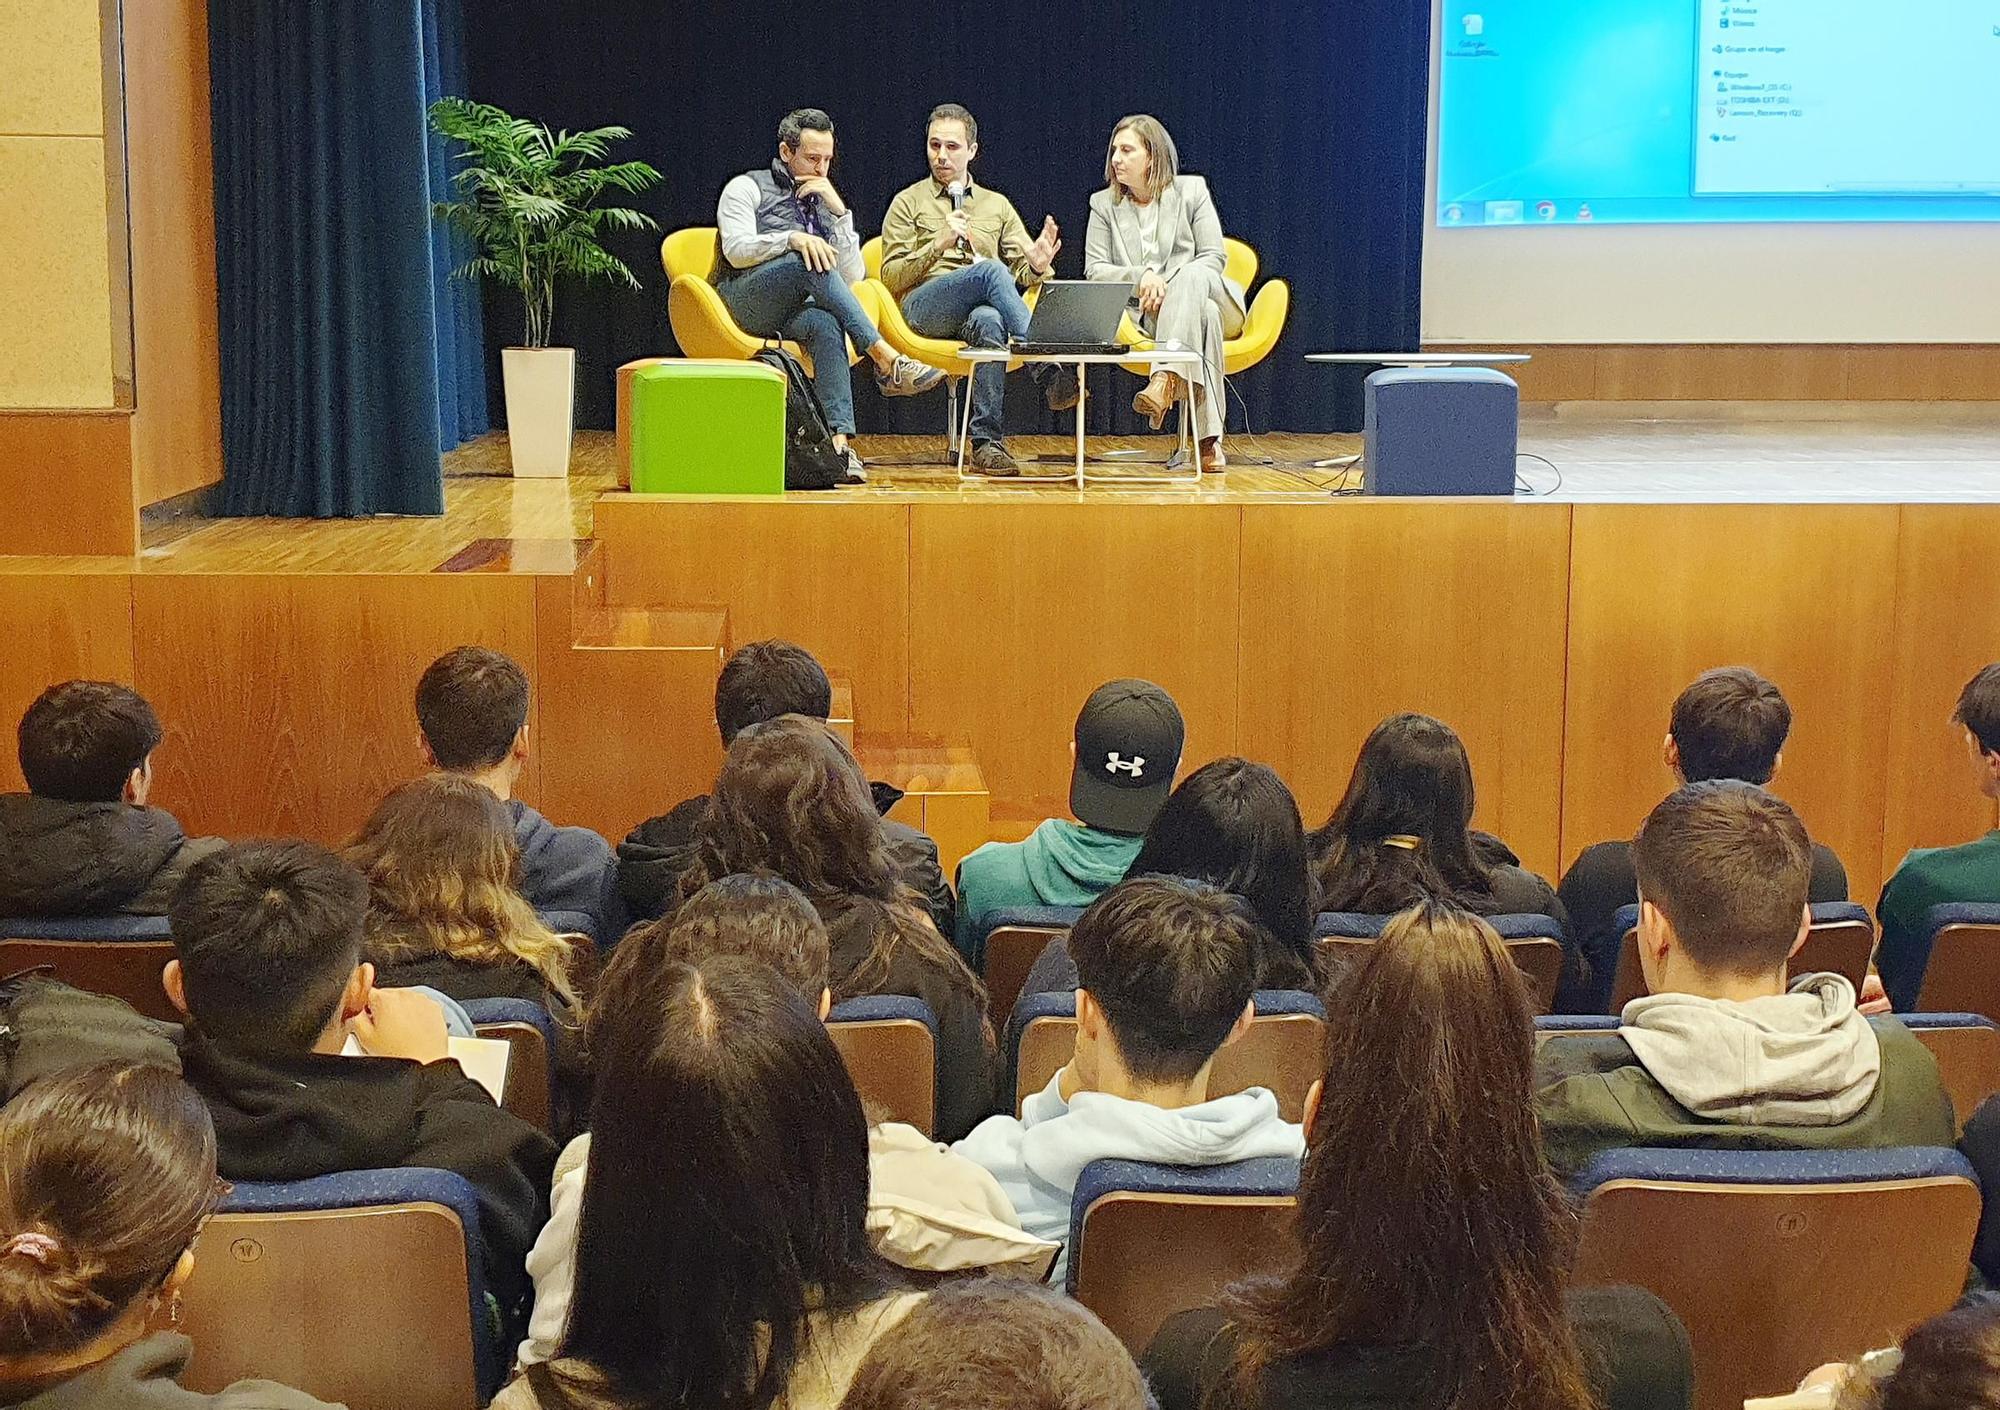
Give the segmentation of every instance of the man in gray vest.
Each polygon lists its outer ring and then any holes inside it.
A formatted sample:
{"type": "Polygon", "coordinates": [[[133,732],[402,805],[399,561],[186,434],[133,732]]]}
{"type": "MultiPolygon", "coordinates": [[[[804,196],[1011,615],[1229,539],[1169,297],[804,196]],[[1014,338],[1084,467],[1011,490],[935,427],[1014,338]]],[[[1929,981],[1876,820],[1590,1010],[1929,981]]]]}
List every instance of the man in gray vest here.
{"type": "Polygon", "coordinates": [[[878,387],[885,396],[922,393],[938,384],[943,373],[897,353],[882,338],[849,286],[864,278],[865,271],[852,212],[827,177],[834,154],[833,122],[822,110],[802,108],[787,115],[778,126],[778,157],[767,167],[736,176],[724,187],[718,204],[719,256],[714,277],[719,295],[739,325],[753,334],[794,339],[806,349],[814,364],[814,382],[837,447],[847,452],[852,470],[859,475],[861,462],[846,445],[855,428],[847,355],[847,339],[873,362],[878,387]]]}

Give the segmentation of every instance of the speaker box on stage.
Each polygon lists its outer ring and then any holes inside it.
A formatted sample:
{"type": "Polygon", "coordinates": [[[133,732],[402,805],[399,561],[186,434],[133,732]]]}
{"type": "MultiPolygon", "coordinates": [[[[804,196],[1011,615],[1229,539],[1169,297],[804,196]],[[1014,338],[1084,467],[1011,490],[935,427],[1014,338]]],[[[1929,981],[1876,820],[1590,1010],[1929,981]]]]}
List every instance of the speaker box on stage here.
{"type": "Polygon", "coordinates": [[[1434,368],[1386,368],[1366,379],[1363,466],[1363,491],[1370,495],[1423,496],[1513,495],[1515,489],[1519,409],[1519,388],[1511,377],[1490,367],[1442,367],[1434,368]]]}

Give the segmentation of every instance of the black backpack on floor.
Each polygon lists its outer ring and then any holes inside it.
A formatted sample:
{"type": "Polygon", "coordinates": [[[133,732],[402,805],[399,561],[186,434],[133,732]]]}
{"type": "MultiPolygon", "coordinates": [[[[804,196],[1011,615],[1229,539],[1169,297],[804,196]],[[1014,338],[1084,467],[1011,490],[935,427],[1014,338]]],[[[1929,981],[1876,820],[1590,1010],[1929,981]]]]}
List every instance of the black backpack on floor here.
{"type": "Polygon", "coordinates": [[[800,361],[781,347],[767,345],[752,355],[753,359],[779,370],[787,379],[785,472],[784,483],[786,490],[817,490],[862,482],[850,474],[845,453],[834,446],[821,403],[800,361]]]}

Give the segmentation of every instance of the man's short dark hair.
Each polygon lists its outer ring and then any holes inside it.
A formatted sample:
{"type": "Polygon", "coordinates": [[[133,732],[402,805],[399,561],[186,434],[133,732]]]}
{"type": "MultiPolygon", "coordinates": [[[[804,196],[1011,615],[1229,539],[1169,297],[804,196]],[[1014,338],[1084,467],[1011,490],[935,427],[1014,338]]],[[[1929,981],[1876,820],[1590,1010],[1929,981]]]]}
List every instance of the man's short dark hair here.
{"type": "Polygon", "coordinates": [[[1960,693],[1952,716],[1953,721],[1971,732],[1978,741],[1982,751],[1987,753],[2000,752],[2000,663],[1993,663],[1983,668],[1971,678],[1960,693]]]}
{"type": "Polygon", "coordinates": [[[76,679],[47,688],[29,707],[18,724],[18,760],[29,790],[36,795],[72,802],[114,802],[120,799],[130,774],[144,763],[163,738],[157,715],[144,698],[127,685],[76,679]]]}
{"type": "Polygon", "coordinates": [[[236,843],[194,865],[176,894],[168,915],[191,1021],[205,1034],[222,1043],[252,1051],[301,1052],[309,1049],[329,1023],[360,957],[368,894],[362,876],[321,846],[301,841],[236,843]]]}
{"type": "Polygon", "coordinates": [[[1733,779],[1760,785],[1769,782],[1792,724],[1791,709],[1777,686],[1748,667],[1726,667],[1703,672],[1674,702],[1670,724],[1684,780],[1733,779]]]}
{"type": "Polygon", "coordinates": [[[724,664],[715,687],[715,716],[725,748],[744,729],[791,713],[825,721],[832,709],[831,683],[822,665],[804,648],[783,640],[765,640],[741,646],[724,664]]]}
{"type": "Polygon", "coordinates": [[[523,669],[507,655],[486,648],[467,645],[448,651],[425,670],[416,688],[415,705],[420,727],[439,767],[448,770],[489,769],[505,760],[528,716],[529,684],[523,669]]]}
{"type": "Polygon", "coordinates": [[[1245,902],[1208,884],[1152,875],[1125,881],[1108,890],[1077,919],[1067,941],[1080,983],[1102,1009],[1125,1062],[1135,1076],[1148,1081],[1186,1081],[1221,1047],[1254,991],[1257,968],[1257,923],[1245,902]]]}
{"type": "Polygon", "coordinates": [[[1734,780],[1711,780],[1684,784],[1651,811],[1631,847],[1639,894],[1663,913],[1691,961],[1709,972],[1747,977],[1765,974],[1782,965],[1797,935],[1807,901],[1812,866],[1811,845],[1804,825],[1788,804],[1756,785],[1734,780]]]}
{"type": "Polygon", "coordinates": [[[834,130],[832,119],[825,111],[815,108],[802,108],[791,111],[780,122],[777,135],[779,143],[796,151],[804,131],[811,130],[832,134],[834,130]]]}
{"type": "Polygon", "coordinates": [[[978,123],[966,107],[956,103],[948,102],[934,106],[927,119],[926,129],[942,121],[956,121],[963,124],[968,146],[976,146],[978,141],[978,123]]]}

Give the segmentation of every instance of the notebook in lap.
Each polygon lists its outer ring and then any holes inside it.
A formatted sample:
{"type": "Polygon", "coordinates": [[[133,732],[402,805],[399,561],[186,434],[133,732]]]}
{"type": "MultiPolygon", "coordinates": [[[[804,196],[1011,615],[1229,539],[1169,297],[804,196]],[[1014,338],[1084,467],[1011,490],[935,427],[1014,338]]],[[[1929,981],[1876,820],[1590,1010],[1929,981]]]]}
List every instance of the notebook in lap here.
{"type": "Polygon", "coordinates": [[[1135,288],[1130,282],[1044,281],[1025,338],[1009,340],[1012,353],[1034,355],[1118,355],[1130,351],[1117,340],[1118,325],[1135,288]]]}

